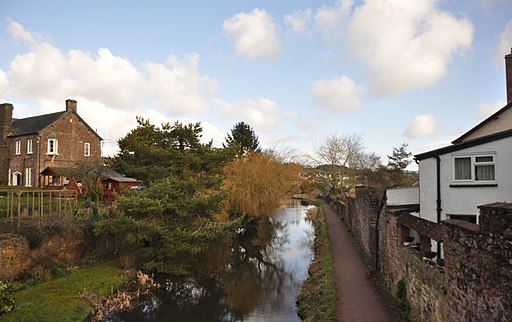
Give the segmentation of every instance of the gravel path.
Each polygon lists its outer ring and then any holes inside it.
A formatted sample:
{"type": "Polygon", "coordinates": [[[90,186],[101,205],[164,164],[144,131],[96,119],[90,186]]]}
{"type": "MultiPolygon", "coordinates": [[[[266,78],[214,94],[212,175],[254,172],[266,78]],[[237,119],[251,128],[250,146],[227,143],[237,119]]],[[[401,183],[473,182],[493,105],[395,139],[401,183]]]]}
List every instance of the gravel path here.
{"type": "Polygon", "coordinates": [[[379,294],[375,287],[369,279],[367,273],[367,268],[362,261],[358,253],[356,242],[347,233],[345,227],[337,215],[327,203],[320,201],[324,208],[329,228],[329,235],[333,250],[335,265],[337,299],[337,320],[341,322],[355,321],[360,322],[366,322],[393,321],[392,315],[386,305],[384,300],[379,294]]]}

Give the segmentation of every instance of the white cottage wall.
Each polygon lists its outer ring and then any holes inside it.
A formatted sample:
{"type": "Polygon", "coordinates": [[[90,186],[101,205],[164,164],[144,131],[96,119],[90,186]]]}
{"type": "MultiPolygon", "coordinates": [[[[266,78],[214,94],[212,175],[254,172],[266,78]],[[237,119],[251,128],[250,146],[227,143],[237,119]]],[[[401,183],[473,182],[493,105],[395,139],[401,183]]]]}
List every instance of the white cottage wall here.
{"type": "MultiPolygon", "coordinates": [[[[479,211],[478,206],[494,202],[512,202],[512,137],[508,137],[503,139],[456,151],[440,155],[441,161],[440,167],[441,171],[441,185],[442,213],[441,220],[448,219],[447,215],[476,215],[478,219],[479,211]],[[450,185],[463,185],[454,181],[454,174],[453,157],[458,156],[473,155],[483,153],[495,153],[496,157],[495,166],[496,187],[483,186],[475,186],[475,182],[471,182],[472,186],[458,187],[450,187],[450,185]]],[[[437,221],[436,208],[436,158],[429,158],[420,161],[419,165],[420,179],[420,217],[433,221],[437,221]]]]}

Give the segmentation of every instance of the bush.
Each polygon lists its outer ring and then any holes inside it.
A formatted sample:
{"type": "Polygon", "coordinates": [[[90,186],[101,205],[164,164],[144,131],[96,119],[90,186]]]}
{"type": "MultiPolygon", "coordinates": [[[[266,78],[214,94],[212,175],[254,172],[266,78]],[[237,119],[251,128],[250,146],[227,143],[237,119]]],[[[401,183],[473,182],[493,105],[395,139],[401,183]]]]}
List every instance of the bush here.
{"type": "Polygon", "coordinates": [[[14,310],[14,299],[12,296],[12,291],[8,284],[4,282],[0,281],[0,316],[6,315],[7,314],[14,310]]]}

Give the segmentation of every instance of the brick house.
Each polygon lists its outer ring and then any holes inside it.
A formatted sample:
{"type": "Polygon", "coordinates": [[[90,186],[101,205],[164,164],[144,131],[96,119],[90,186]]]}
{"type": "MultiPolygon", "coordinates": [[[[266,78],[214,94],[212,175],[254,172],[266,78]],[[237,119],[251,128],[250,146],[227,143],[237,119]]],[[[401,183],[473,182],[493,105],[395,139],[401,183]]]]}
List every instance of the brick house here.
{"type": "Polygon", "coordinates": [[[0,185],[42,187],[54,185],[62,186],[65,179],[49,169],[67,169],[76,167],[82,162],[99,162],[101,158],[101,138],[77,113],[77,104],[75,100],[67,99],[65,111],[19,119],[12,119],[13,105],[8,103],[0,104],[0,185]]]}

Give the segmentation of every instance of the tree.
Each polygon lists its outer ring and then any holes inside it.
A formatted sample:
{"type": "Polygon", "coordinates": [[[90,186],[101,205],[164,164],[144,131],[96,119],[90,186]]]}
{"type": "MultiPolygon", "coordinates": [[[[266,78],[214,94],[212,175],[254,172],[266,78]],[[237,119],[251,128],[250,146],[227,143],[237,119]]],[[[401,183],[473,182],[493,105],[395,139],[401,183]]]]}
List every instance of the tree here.
{"type": "Polygon", "coordinates": [[[289,192],[292,185],[297,178],[299,167],[298,165],[282,163],[270,155],[255,152],[236,158],[226,165],[225,170],[226,175],[225,186],[229,194],[226,206],[229,212],[236,215],[243,214],[255,217],[271,215],[275,209],[281,205],[282,198],[289,192]]]}
{"type": "Polygon", "coordinates": [[[408,151],[408,143],[403,143],[399,148],[394,147],[393,150],[392,155],[387,155],[388,159],[388,167],[393,171],[404,171],[411,162],[412,153],[408,151]]]}
{"type": "Polygon", "coordinates": [[[223,145],[223,147],[231,147],[236,146],[238,151],[239,155],[243,155],[250,151],[258,151],[260,150],[258,138],[255,133],[251,126],[243,122],[237,122],[231,130],[231,134],[229,133],[227,134],[226,141],[223,145]]]}
{"type": "Polygon", "coordinates": [[[408,144],[404,143],[399,147],[394,147],[391,155],[387,155],[388,159],[388,167],[392,174],[393,181],[395,185],[400,185],[404,183],[405,170],[410,163],[411,163],[412,153],[408,151],[408,144]]]}
{"type": "Polygon", "coordinates": [[[345,189],[345,177],[353,179],[355,175],[354,170],[360,169],[362,164],[364,164],[364,149],[361,136],[356,134],[346,135],[330,134],[317,146],[314,149],[315,155],[312,157],[316,164],[320,165],[324,173],[320,178],[323,178],[330,192],[335,193],[340,190],[345,189]]]}

